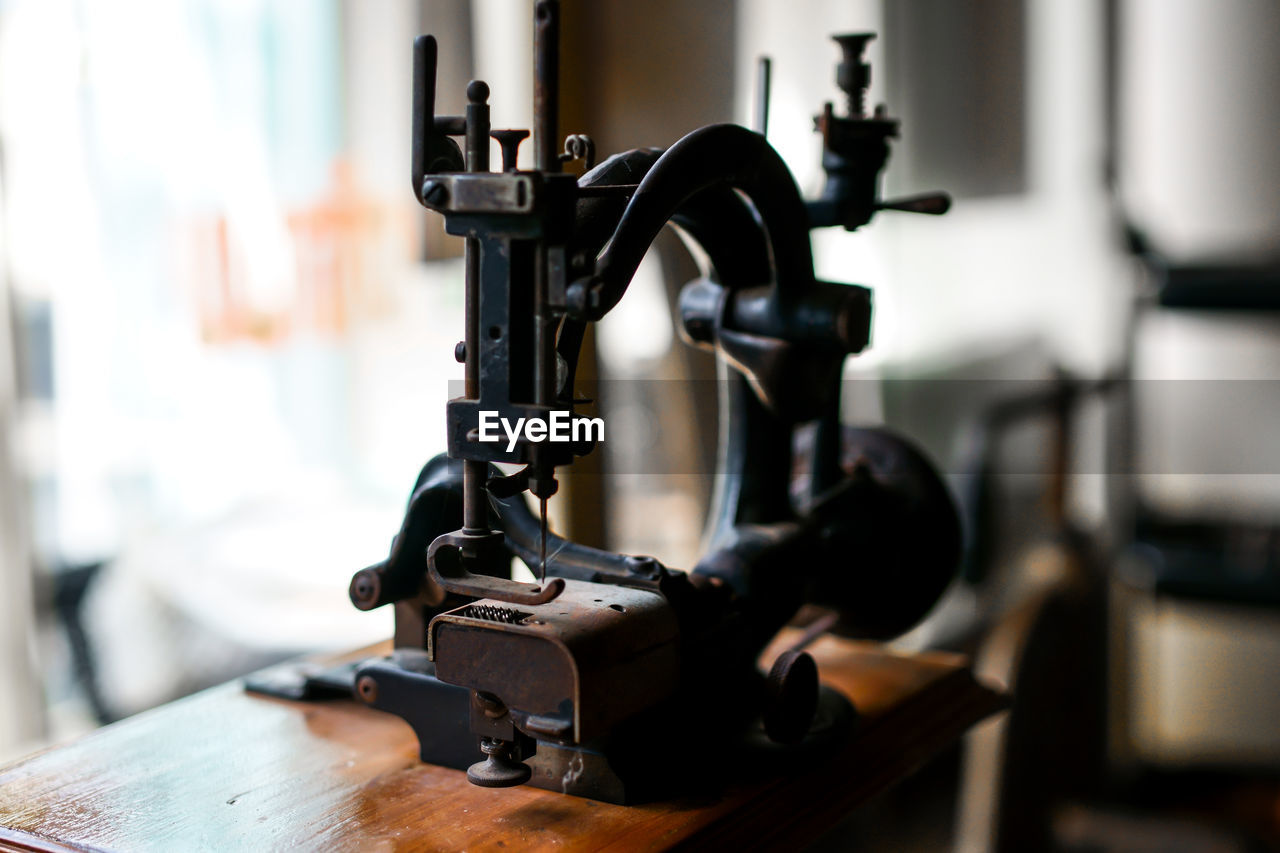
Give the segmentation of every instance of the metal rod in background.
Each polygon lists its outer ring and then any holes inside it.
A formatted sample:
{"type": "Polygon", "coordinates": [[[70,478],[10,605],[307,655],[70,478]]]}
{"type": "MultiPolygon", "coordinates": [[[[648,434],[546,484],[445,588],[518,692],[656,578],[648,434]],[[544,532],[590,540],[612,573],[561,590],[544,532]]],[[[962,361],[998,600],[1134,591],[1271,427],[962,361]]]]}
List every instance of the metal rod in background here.
{"type": "Polygon", "coordinates": [[[535,50],[534,127],[533,140],[535,155],[535,168],[541,171],[560,172],[558,125],[559,119],[559,28],[560,5],[558,0],[539,0],[535,7],[535,50]]]}
{"type": "Polygon", "coordinates": [[[419,199],[422,192],[422,182],[428,168],[428,150],[435,108],[435,78],[437,66],[437,47],[435,39],[427,34],[415,39],[413,47],[414,74],[411,128],[411,180],[414,197],[419,199]]]}
{"type": "Polygon", "coordinates": [[[769,115],[769,108],[771,89],[771,59],[767,57],[760,57],[757,64],[756,98],[754,120],[755,129],[761,136],[767,136],[769,115]]]}

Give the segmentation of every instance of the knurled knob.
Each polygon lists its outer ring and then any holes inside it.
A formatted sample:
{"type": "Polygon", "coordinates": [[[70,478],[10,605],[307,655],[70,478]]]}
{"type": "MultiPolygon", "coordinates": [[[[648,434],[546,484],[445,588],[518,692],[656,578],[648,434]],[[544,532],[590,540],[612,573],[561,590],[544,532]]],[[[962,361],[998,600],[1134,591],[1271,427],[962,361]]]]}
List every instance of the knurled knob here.
{"type": "Polygon", "coordinates": [[[864,117],[866,113],[865,105],[866,93],[871,81],[869,64],[865,61],[864,56],[867,44],[875,38],[875,34],[865,32],[832,36],[842,50],[842,60],[837,67],[836,82],[838,86],[847,96],[848,110],[850,117],[864,117]]]}

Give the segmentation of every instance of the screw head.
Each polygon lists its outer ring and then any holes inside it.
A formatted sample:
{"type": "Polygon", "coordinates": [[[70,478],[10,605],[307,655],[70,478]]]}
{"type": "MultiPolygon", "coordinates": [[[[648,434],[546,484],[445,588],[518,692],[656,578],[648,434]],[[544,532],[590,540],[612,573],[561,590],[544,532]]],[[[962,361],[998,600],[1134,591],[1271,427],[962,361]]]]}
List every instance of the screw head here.
{"type": "Polygon", "coordinates": [[[628,571],[635,575],[651,579],[657,577],[661,574],[662,567],[654,557],[629,555],[626,560],[628,571]]]}
{"type": "Polygon", "coordinates": [[[376,680],[368,675],[363,675],[357,680],[356,687],[356,692],[360,699],[367,704],[372,704],[376,701],[378,693],[378,686],[376,680]]]}
{"type": "MultiPolygon", "coordinates": [[[[504,716],[508,713],[508,709],[496,696],[482,691],[478,691],[473,694],[476,703],[485,717],[492,719],[498,719],[504,716]]],[[[484,738],[483,740],[493,740],[490,738],[484,738]]]]}
{"type": "Polygon", "coordinates": [[[353,604],[358,608],[367,609],[373,606],[380,593],[380,583],[377,575],[371,568],[359,571],[353,577],[349,587],[349,595],[353,604]]]}
{"type": "Polygon", "coordinates": [[[441,206],[448,200],[448,191],[444,184],[436,180],[428,179],[424,181],[422,188],[421,199],[423,204],[431,206],[441,206]]]}

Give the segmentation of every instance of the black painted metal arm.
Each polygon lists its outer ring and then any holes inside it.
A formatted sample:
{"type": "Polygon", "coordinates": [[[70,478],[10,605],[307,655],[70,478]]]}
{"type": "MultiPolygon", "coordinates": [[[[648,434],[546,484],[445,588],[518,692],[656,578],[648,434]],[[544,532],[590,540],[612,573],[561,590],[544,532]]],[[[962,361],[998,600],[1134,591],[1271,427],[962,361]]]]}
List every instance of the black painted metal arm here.
{"type": "MultiPolygon", "coordinates": [[[[722,123],[693,131],[663,153],[646,173],[627,206],[607,248],[597,261],[595,274],[569,286],[569,312],[584,319],[598,319],[619,302],[647,250],[663,227],[700,193],[714,187],[736,189],[750,198],[768,238],[772,256],[772,272],[783,304],[790,295],[798,296],[813,283],[813,269],[804,202],[786,165],[763,137],[740,126],[722,123]]],[[[764,277],[771,271],[767,267],[757,273],[764,277]]]]}

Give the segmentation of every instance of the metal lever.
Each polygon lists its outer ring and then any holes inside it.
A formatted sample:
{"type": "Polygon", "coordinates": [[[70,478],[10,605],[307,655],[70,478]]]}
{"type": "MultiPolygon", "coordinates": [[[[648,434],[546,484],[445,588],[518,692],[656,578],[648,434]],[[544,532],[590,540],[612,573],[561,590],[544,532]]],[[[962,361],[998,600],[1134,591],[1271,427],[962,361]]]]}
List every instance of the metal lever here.
{"type": "Polygon", "coordinates": [[[876,210],[891,210],[930,215],[942,215],[948,212],[951,206],[951,197],[946,193],[930,193],[882,201],[876,204],[876,210]]]}
{"type": "Polygon", "coordinates": [[[443,171],[463,171],[464,165],[461,149],[437,124],[435,114],[435,83],[437,64],[437,44],[434,36],[424,35],[414,40],[414,80],[411,149],[411,178],[414,196],[421,201],[423,180],[428,173],[443,171]]]}

